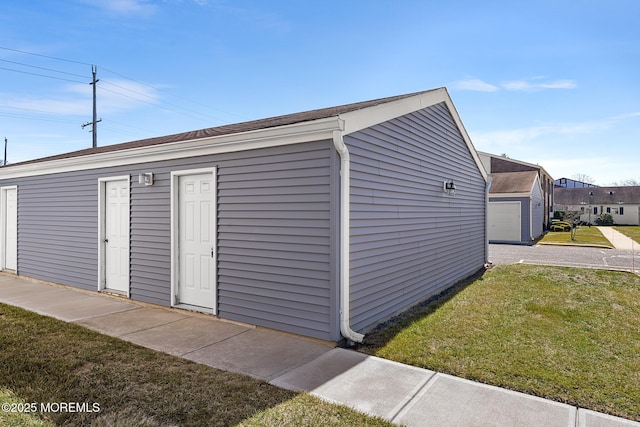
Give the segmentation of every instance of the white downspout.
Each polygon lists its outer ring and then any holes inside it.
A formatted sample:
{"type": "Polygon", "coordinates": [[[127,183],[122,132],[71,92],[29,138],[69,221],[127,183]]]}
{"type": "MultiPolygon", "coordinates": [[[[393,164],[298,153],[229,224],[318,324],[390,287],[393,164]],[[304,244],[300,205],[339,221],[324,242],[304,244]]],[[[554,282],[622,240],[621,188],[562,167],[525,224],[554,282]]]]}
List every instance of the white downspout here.
{"type": "Polygon", "coordinates": [[[533,241],[533,210],[534,212],[533,205],[534,201],[533,197],[533,193],[530,197],[530,210],[529,217],[530,215],[529,228],[529,235],[530,241],[533,241]]]}
{"type": "Polygon", "coordinates": [[[354,342],[360,343],[364,340],[364,335],[356,332],[351,329],[350,322],[350,157],[340,129],[333,132],[333,141],[335,148],[339,155],[341,160],[340,175],[340,285],[340,330],[343,337],[354,342]]]}
{"type": "Polygon", "coordinates": [[[489,192],[492,181],[491,175],[487,175],[487,179],[485,187],[485,195],[486,199],[485,206],[485,263],[490,265],[489,254],[489,241],[488,237],[489,227],[488,211],[489,205],[489,192]]]}

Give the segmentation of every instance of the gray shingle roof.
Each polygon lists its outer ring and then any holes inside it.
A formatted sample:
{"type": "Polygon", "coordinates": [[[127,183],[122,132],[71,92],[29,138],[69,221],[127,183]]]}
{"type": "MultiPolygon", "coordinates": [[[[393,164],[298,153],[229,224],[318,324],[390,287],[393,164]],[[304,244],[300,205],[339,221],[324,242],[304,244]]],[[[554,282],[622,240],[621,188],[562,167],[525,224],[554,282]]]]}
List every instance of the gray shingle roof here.
{"type": "Polygon", "coordinates": [[[566,205],[595,204],[609,205],[621,203],[636,204],[640,204],[640,186],[629,186],[625,187],[602,187],[580,188],[566,188],[556,187],[554,190],[554,203],[557,205],[567,206],[566,205]]]}
{"type": "Polygon", "coordinates": [[[421,94],[434,91],[439,89],[430,90],[395,96],[331,107],[284,115],[268,118],[202,129],[193,131],[129,142],[80,150],[7,165],[6,167],[82,156],[87,155],[156,145],[232,134],[283,126],[337,116],[341,114],[407,98],[421,94]]]}
{"type": "Polygon", "coordinates": [[[489,191],[490,194],[510,193],[529,193],[532,189],[538,172],[533,170],[532,171],[512,172],[493,173],[490,175],[492,179],[489,191]]]}

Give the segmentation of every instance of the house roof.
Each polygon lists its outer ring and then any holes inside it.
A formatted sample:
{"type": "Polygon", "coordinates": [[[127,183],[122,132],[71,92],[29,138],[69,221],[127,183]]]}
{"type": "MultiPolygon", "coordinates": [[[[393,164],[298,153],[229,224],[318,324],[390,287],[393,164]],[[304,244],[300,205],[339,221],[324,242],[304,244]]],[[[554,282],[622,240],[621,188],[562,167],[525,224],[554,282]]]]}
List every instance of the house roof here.
{"type": "Polygon", "coordinates": [[[640,204],[640,186],[628,186],[624,187],[610,187],[570,188],[556,187],[554,190],[554,201],[556,205],[567,206],[575,206],[583,204],[592,205],[592,204],[607,205],[619,204],[621,202],[624,204],[640,204]]]}
{"type": "Polygon", "coordinates": [[[0,179],[5,179],[137,164],[254,149],[287,145],[322,140],[331,140],[393,119],[441,103],[447,107],[485,182],[488,177],[466,130],[446,89],[439,88],[419,92],[285,115],[135,141],[80,150],[16,163],[0,168],[0,179]]]}
{"type": "Polygon", "coordinates": [[[342,114],[367,108],[439,90],[438,88],[430,90],[360,102],[273,117],[213,127],[175,134],[93,148],[89,148],[16,163],[10,164],[5,167],[13,167],[25,164],[70,158],[94,154],[165,144],[240,133],[289,125],[337,116],[342,114]]]}
{"type": "Polygon", "coordinates": [[[523,161],[489,153],[479,151],[478,153],[481,157],[485,157],[489,159],[491,169],[489,172],[493,173],[514,172],[530,171],[533,170],[539,171],[549,177],[552,177],[542,166],[523,161]]]}
{"type": "Polygon", "coordinates": [[[490,194],[504,194],[525,193],[530,194],[538,176],[538,171],[523,171],[521,172],[512,172],[494,173],[490,174],[492,179],[489,191],[490,194]]]}

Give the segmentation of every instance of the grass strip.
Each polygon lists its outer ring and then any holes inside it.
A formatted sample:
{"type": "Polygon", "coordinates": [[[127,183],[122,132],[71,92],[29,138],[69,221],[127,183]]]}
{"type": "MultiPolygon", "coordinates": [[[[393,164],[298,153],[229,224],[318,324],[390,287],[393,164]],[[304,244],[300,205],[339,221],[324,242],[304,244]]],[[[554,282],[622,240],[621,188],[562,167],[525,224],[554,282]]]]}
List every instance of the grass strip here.
{"type": "Polygon", "coordinates": [[[545,234],[539,242],[541,244],[557,244],[581,246],[602,246],[611,248],[613,247],[609,241],[600,231],[597,227],[579,226],[576,230],[574,240],[571,240],[571,232],[555,232],[551,231],[545,234]]]}
{"type": "Polygon", "coordinates": [[[361,350],[381,357],[510,389],[601,412],[640,421],[640,281],[640,277],[634,274],[596,270],[522,265],[498,266],[452,292],[434,299],[393,320],[367,336],[367,343],[361,350]]]}
{"type": "MultiPolygon", "coordinates": [[[[57,405],[63,402],[84,404],[93,409],[96,403],[100,410],[37,412],[38,422],[67,426],[166,426],[203,426],[258,425],[256,420],[263,420],[262,425],[298,426],[311,419],[314,425],[354,425],[391,426],[385,420],[369,417],[342,406],[330,404],[305,394],[294,393],[249,377],[219,370],[148,349],[71,324],[0,303],[0,391],[0,402],[20,402],[57,405]]],[[[25,421],[14,421],[12,412],[0,412],[0,425],[30,425],[31,417],[25,421]]]]}

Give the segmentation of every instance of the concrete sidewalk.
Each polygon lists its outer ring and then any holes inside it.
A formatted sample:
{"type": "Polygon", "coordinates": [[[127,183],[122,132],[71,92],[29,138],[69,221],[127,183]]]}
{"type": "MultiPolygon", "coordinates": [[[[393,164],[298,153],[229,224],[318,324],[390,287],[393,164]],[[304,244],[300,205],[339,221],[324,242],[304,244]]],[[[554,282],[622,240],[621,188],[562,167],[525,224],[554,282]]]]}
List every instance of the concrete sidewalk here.
{"type": "Polygon", "coordinates": [[[287,389],[308,392],[325,400],[349,406],[366,413],[383,417],[396,423],[411,426],[561,426],[640,427],[640,423],[625,420],[536,397],[510,391],[334,347],[329,343],[275,331],[222,321],[211,316],[160,307],[65,287],[40,283],[0,274],[0,302],[20,307],[69,322],[73,322],[102,333],[216,368],[248,375],[287,389]]]}
{"type": "Polygon", "coordinates": [[[601,231],[603,235],[607,238],[616,249],[628,250],[633,251],[640,251],[640,244],[637,243],[630,238],[614,229],[613,227],[608,227],[598,226],[597,228],[601,231]]]}

